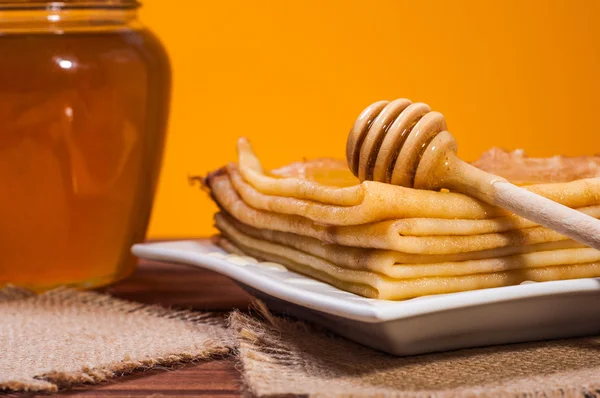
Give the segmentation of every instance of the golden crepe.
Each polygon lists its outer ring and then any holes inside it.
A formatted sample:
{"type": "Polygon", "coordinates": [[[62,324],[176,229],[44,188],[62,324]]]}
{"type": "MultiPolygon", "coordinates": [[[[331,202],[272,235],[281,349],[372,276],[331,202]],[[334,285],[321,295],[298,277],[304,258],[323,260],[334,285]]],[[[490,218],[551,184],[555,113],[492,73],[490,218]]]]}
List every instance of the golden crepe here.
{"type": "Polygon", "coordinates": [[[215,218],[216,225],[223,235],[235,242],[250,238],[266,241],[298,250],[348,269],[364,270],[376,272],[392,278],[405,279],[424,277],[465,275],[504,271],[521,268],[531,268],[583,263],[600,262],[600,251],[589,248],[576,248],[560,250],[538,251],[522,254],[498,257],[482,256],[468,256],[472,253],[464,253],[459,255],[429,256],[413,256],[398,252],[385,250],[357,248],[335,245],[324,245],[316,239],[281,232],[257,229],[241,223],[223,213],[216,213],[215,218]]]}
{"type": "MultiPolygon", "coordinates": [[[[513,247],[518,250],[508,253],[517,253],[520,248],[529,245],[568,240],[565,236],[540,226],[498,233],[468,234],[468,230],[459,235],[425,236],[413,236],[403,234],[396,229],[404,220],[394,221],[394,220],[351,226],[329,226],[314,222],[304,217],[259,210],[249,206],[239,197],[230,180],[228,174],[225,172],[213,174],[207,178],[206,182],[214,199],[221,208],[243,223],[259,228],[269,229],[312,237],[326,243],[333,243],[341,245],[394,250],[406,253],[425,254],[447,254],[469,252],[508,247],[513,247]]],[[[598,215],[598,207],[593,207],[594,215],[598,215]]],[[[486,220],[459,220],[473,222],[486,220]]]]}
{"type": "Polygon", "coordinates": [[[298,250],[266,241],[252,238],[237,231],[229,230],[219,242],[227,249],[235,248],[234,252],[251,256],[256,258],[279,263],[296,272],[311,276],[344,290],[368,297],[381,299],[398,300],[433,294],[439,294],[512,285],[527,281],[546,281],[600,276],[600,262],[533,268],[521,268],[500,272],[451,276],[440,276],[405,279],[394,279],[374,272],[344,268],[328,261],[298,250]]]}
{"type": "MultiPolygon", "coordinates": [[[[234,164],[228,165],[227,170],[236,190],[244,202],[255,208],[285,214],[299,215],[321,223],[332,225],[354,225],[384,220],[403,218],[482,219],[502,215],[508,215],[506,211],[462,194],[422,190],[369,181],[343,188],[328,186],[308,178],[316,173],[307,172],[313,164],[306,162],[303,166],[304,179],[296,177],[278,178],[265,175],[248,142],[242,139],[238,142],[239,168],[234,164]]],[[[600,178],[591,178],[562,183],[533,185],[526,188],[532,191],[571,208],[577,208],[600,204],[600,178]]],[[[348,178],[349,183],[358,183],[356,179],[348,178]]]]}
{"type": "MultiPolygon", "coordinates": [[[[209,175],[204,182],[221,211],[214,218],[221,235],[219,242],[226,250],[284,264],[293,270],[361,295],[386,299],[402,299],[424,295],[511,285],[527,280],[540,281],[600,276],[600,252],[583,246],[553,231],[462,194],[419,190],[368,181],[360,183],[342,162],[330,159],[297,162],[273,171],[265,172],[246,139],[238,142],[239,163],[229,165],[209,175]]],[[[546,172],[548,162],[532,161],[518,153],[508,154],[518,160],[513,164],[495,150],[475,163],[481,168],[511,175],[530,190],[600,219],[600,180],[596,176],[600,160],[587,157],[584,162],[569,158],[549,160],[565,164],[564,169],[553,167],[553,173],[546,172]],[[519,173],[514,164],[527,165],[527,171],[519,173]],[[503,161],[495,165],[489,161],[497,158],[503,161]],[[542,185],[546,178],[557,182],[542,185]]]]}

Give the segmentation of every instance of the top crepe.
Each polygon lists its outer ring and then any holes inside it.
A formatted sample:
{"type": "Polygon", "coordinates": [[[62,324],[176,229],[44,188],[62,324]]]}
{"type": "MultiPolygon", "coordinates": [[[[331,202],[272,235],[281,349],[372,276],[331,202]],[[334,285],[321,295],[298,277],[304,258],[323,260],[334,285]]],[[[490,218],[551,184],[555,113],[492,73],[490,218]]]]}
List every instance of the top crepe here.
{"type": "MultiPolygon", "coordinates": [[[[355,225],[393,219],[414,218],[455,219],[473,220],[495,218],[510,215],[505,211],[459,193],[426,191],[369,181],[359,182],[342,162],[326,159],[293,164],[270,173],[265,173],[249,142],[242,138],[238,142],[239,167],[233,164],[228,165],[228,172],[233,186],[245,203],[255,208],[282,214],[298,215],[326,225],[355,225]]],[[[572,208],[600,205],[600,178],[587,178],[568,182],[530,185],[527,189],[572,208]]],[[[501,176],[503,170],[495,170],[501,176]]],[[[522,179],[530,179],[525,174],[522,179]]],[[[521,219],[518,223],[528,223],[521,219]]],[[[554,169],[561,168],[551,164],[554,169]]]]}

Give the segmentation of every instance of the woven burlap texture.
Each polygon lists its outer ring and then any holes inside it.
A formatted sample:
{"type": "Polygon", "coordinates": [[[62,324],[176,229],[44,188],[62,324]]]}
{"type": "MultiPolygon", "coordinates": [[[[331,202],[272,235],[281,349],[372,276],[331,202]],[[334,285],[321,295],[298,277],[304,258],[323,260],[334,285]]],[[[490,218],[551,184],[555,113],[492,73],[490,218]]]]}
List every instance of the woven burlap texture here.
{"type": "Polygon", "coordinates": [[[0,346],[2,350],[0,357],[0,390],[33,391],[53,392],[61,387],[84,383],[94,383],[135,370],[161,365],[170,365],[228,353],[233,343],[222,318],[210,313],[168,310],[163,308],[124,301],[103,294],[62,289],[36,295],[14,288],[0,289],[0,346]]]}
{"type": "Polygon", "coordinates": [[[589,397],[600,396],[600,337],[595,337],[490,347],[402,358],[378,352],[325,332],[303,322],[273,316],[262,306],[259,311],[261,317],[253,317],[237,312],[230,316],[230,325],[236,336],[239,356],[248,393],[257,396],[304,395],[314,397],[466,397],[589,397]]]}
{"type": "Polygon", "coordinates": [[[500,346],[402,358],[392,356],[369,349],[300,321],[272,316],[260,302],[254,305],[260,310],[253,316],[235,312],[229,318],[230,330],[225,328],[222,318],[209,313],[177,311],[120,300],[103,294],[62,289],[36,296],[18,289],[3,289],[0,294],[0,389],[52,392],[64,386],[103,381],[113,376],[159,365],[169,365],[228,353],[236,345],[247,394],[259,396],[302,395],[314,396],[447,397],[477,396],[486,397],[567,397],[600,395],[600,337],[500,346]]]}

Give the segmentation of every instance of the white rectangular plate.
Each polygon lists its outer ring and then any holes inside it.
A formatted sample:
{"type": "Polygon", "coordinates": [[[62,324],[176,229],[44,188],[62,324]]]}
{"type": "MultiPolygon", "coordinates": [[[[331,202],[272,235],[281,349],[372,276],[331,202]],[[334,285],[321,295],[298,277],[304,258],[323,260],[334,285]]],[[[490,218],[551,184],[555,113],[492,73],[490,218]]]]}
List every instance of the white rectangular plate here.
{"type": "Polygon", "coordinates": [[[208,240],[194,240],[134,245],[132,252],[141,258],[191,265],[215,271],[231,278],[274,310],[320,324],[356,342],[396,355],[408,355],[470,347],[595,334],[600,333],[600,279],[583,279],[538,283],[532,282],[514,286],[423,297],[402,301],[390,301],[364,298],[290,271],[278,264],[258,262],[252,258],[228,254],[208,240]]]}

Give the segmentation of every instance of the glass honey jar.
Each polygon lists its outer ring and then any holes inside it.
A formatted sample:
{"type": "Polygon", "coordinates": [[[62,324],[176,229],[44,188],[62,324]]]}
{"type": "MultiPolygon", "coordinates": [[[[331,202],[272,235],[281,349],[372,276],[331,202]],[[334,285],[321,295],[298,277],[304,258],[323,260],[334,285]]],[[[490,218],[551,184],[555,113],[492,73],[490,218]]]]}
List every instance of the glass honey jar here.
{"type": "Polygon", "coordinates": [[[132,0],[106,0],[20,1],[0,0],[0,286],[10,284],[40,291],[63,285],[88,288],[109,284],[126,276],[135,269],[135,261],[130,252],[131,245],[144,239],[160,168],[169,108],[170,84],[170,68],[167,54],[158,39],[137,20],[138,1],[132,0]]]}

